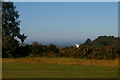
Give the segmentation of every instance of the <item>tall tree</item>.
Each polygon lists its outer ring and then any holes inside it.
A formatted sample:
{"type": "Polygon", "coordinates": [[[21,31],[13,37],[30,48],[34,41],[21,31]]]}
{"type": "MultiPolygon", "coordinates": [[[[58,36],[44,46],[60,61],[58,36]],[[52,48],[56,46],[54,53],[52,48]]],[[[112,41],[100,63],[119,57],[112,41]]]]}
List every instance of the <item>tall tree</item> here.
{"type": "Polygon", "coordinates": [[[20,39],[21,39],[22,43],[23,43],[27,36],[23,35],[25,34],[20,34],[20,30],[19,26],[20,24],[19,15],[18,11],[17,11],[15,6],[14,6],[13,2],[3,2],[2,5],[2,13],[3,11],[2,16],[2,34],[3,38],[5,36],[10,36],[14,38],[16,37],[20,39]]]}
{"type": "Polygon", "coordinates": [[[23,33],[22,35],[19,35],[18,38],[21,39],[22,44],[23,43],[27,36],[26,37],[23,33]]]}
{"type": "Polygon", "coordinates": [[[85,42],[85,44],[90,44],[91,41],[92,40],[88,38],[85,42]]]}
{"type": "Polygon", "coordinates": [[[4,36],[2,39],[2,56],[3,58],[6,57],[4,58],[9,57],[13,57],[16,53],[16,52],[18,45],[19,45],[17,40],[10,36],[4,36]]]}

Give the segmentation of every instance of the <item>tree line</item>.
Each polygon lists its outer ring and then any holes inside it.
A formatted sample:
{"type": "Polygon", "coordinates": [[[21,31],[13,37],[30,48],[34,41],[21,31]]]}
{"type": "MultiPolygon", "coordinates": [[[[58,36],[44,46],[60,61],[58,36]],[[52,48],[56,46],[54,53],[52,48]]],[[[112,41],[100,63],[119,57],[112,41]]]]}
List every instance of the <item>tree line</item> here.
{"type": "Polygon", "coordinates": [[[117,58],[120,52],[119,44],[118,44],[120,40],[120,38],[111,36],[100,36],[94,40],[92,41],[89,39],[88,39],[82,44],[80,44],[78,48],[75,46],[71,46],[59,49],[58,49],[56,45],[52,44],[46,45],[38,44],[37,42],[33,42],[33,44],[31,45],[26,44],[28,45],[21,44],[21,46],[18,41],[13,38],[9,36],[5,36],[7,37],[3,37],[3,47],[2,45],[3,49],[2,48],[3,52],[2,58],[3,56],[3,58],[14,57],[28,57],[26,56],[33,57],[71,57],[78,58],[95,59],[112,59],[117,58]]]}
{"type": "Polygon", "coordinates": [[[14,2],[3,2],[2,5],[2,56],[3,58],[18,57],[24,57],[28,56],[33,57],[70,57],[79,58],[96,59],[112,59],[118,57],[120,50],[119,45],[120,39],[119,37],[109,36],[100,36],[94,40],[88,39],[82,44],[80,44],[78,48],[75,46],[71,46],[60,49],[57,48],[56,45],[52,44],[46,45],[38,44],[37,42],[33,42],[33,44],[31,45],[20,45],[20,44],[18,40],[19,38],[23,44],[24,42],[24,40],[28,37],[24,34],[21,34],[20,29],[20,23],[19,16],[20,16],[13,3],[14,2]]]}
{"type": "Polygon", "coordinates": [[[62,57],[71,57],[80,58],[95,59],[113,59],[119,56],[120,50],[119,45],[120,45],[119,41],[120,43],[120,39],[119,37],[109,36],[99,36],[99,37],[92,41],[89,39],[86,40],[85,43],[81,44],[78,48],[74,47],[73,46],[64,48],[60,50],[60,54],[58,54],[62,57]]]}

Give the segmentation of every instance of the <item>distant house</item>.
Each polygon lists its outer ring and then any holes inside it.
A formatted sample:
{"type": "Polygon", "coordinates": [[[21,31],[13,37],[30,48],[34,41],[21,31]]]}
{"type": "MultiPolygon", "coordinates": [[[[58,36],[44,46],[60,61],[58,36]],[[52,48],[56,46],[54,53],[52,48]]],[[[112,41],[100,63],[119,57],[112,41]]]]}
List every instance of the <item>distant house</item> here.
{"type": "Polygon", "coordinates": [[[79,48],[79,44],[75,44],[76,48],[79,48]]]}

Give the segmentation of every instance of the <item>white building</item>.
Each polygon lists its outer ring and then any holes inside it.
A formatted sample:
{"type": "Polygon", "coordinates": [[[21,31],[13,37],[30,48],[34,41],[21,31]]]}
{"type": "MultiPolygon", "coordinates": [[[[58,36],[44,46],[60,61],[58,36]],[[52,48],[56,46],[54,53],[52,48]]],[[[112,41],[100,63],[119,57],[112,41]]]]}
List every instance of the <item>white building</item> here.
{"type": "Polygon", "coordinates": [[[75,44],[76,48],[79,48],[79,44],[75,44]]]}

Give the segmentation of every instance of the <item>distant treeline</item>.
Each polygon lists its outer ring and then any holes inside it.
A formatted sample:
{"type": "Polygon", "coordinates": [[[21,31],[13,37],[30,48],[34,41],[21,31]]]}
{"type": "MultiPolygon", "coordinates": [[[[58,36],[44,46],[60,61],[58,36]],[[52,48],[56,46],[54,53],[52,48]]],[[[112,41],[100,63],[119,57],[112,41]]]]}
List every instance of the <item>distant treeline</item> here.
{"type": "Polygon", "coordinates": [[[28,56],[33,57],[70,57],[79,58],[96,59],[113,59],[117,57],[120,52],[119,44],[120,38],[112,36],[99,36],[99,37],[92,41],[89,39],[87,39],[84,43],[79,45],[79,47],[73,46],[71,46],[60,49],[57,48],[56,45],[52,44],[46,45],[38,44],[37,42],[33,42],[33,44],[31,45],[19,44],[19,42],[13,38],[9,36],[5,36],[4,38],[3,36],[3,40],[2,49],[3,53],[2,57],[4,58],[15,57],[24,57],[28,56]]]}

